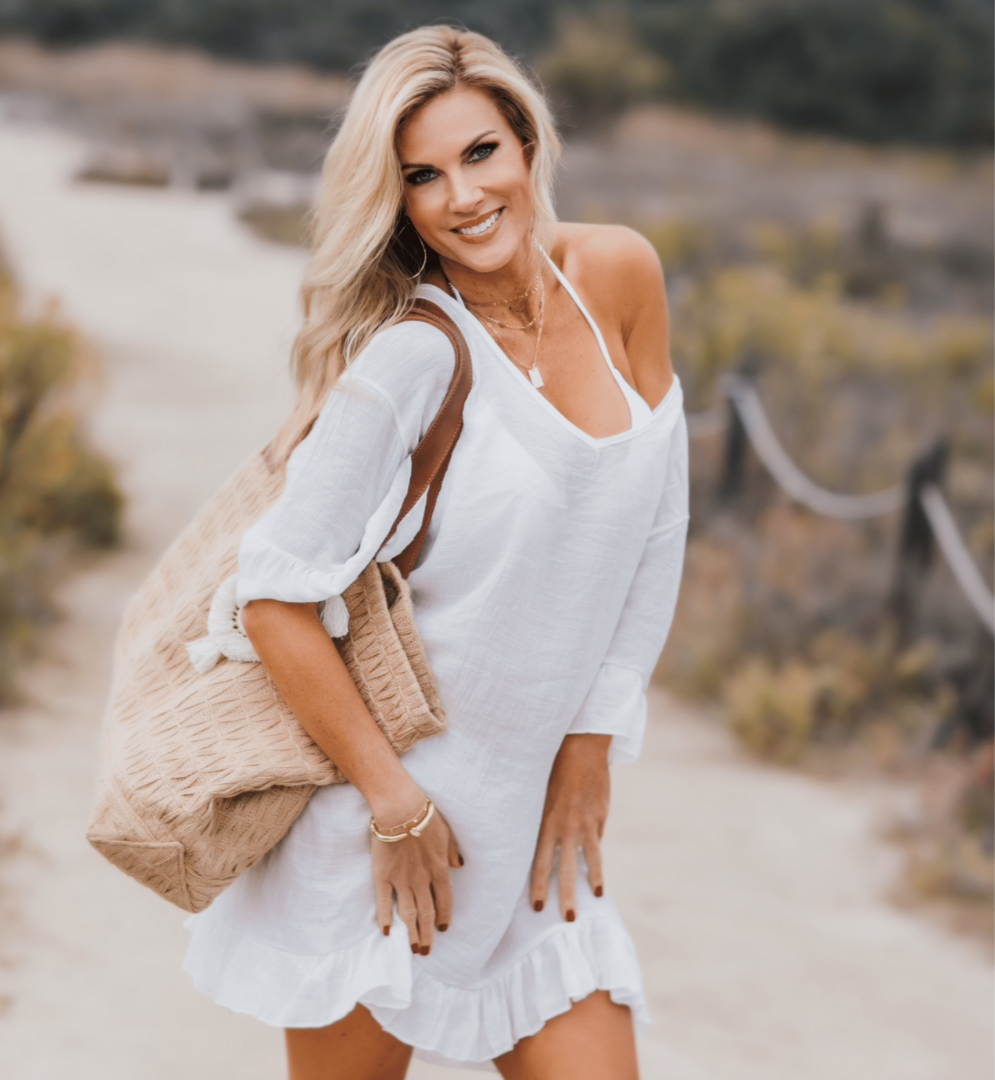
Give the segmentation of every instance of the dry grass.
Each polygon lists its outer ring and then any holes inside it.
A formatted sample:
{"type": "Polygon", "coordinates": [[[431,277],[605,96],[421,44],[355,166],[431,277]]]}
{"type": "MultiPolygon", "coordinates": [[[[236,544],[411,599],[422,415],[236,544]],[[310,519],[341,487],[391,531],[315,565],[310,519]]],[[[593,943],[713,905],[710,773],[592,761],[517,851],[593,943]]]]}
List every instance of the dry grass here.
{"type": "Polygon", "coordinates": [[[991,743],[974,750],[965,769],[960,761],[934,758],[918,777],[920,795],[919,812],[912,818],[895,824],[891,835],[906,851],[908,873],[897,889],[896,900],[905,906],[922,908],[936,915],[954,929],[977,938],[990,950],[995,936],[995,862],[992,857],[995,784],[995,752],[991,743]]]}

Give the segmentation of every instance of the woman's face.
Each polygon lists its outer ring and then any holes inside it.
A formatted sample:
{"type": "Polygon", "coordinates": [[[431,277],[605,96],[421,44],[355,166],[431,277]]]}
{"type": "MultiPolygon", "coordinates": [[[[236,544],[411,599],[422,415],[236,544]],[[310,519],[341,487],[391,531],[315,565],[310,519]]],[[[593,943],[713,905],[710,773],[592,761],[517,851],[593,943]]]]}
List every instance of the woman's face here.
{"type": "Polygon", "coordinates": [[[490,273],[507,265],[517,253],[529,251],[533,210],[528,167],[520,141],[489,95],[478,88],[460,87],[432,99],[409,119],[398,136],[398,150],[404,181],[404,209],[421,238],[443,258],[480,273],[490,273]]]}

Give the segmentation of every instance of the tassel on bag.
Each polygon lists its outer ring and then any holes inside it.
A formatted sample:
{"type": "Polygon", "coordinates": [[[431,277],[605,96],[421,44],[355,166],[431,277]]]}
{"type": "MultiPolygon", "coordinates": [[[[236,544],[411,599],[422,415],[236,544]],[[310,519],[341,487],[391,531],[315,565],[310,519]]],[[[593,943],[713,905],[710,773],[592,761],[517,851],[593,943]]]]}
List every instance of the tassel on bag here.
{"type": "MultiPolygon", "coordinates": [[[[293,717],[245,635],[235,600],[239,545],[243,534],[275,502],[283,488],[283,475],[261,451],[246,463],[172,545],[127,606],[116,644],[110,701],[102,734],[102,749],[94,807],[87,836],[93,846],[119,868],[186,911],[199,912],[285,835],[317,787],[346,781],[293,717]]],[[[325,603],[322,618],[373,717],[398,753],[445,728],[445,716],[415,624],[407,578],[422,546],[448,462],[462,426],[462,409],[473,378],[466,342],[454,322],[436,305],[418,299],[410,318],[435,325],[450,338],[456,358],[453,378],[440,412],[412,456],[412,480],[394,528],[427,491],[425,514],[418,536],[393,563],[371,563],[341,597],[325,603]]]]}

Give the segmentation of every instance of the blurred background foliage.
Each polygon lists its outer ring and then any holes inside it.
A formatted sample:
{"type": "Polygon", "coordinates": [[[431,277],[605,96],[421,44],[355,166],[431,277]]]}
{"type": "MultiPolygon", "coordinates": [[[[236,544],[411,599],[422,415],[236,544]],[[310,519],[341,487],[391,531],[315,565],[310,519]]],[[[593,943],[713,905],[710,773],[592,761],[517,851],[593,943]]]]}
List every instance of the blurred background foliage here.
{"type": "MultiPolygon", "coordinates": [[[[701,225],[676,222],[645,227],[669,272],[675,357],[692,411],[710,407],[720,374],[745,365],[756,380],[781,442],[805,473],[832,490],[861,494],[900,483],[909,463],[930,439],[946,433],[952,446],[950,486],[977,562],[989,568],[995,558],[991,511],[992,415],[991,314],[930,304],[925,289],[915,305],[909,303],[909,267],[931,256],[925,251],[882,256],[896,241],[874,235],[874,276],[868,268],[867,222],[848,235],[823,224],[791,231],[775,223],[749,223],[739,241],[701,225]]],[[[660,670],[666,679],[692,693],[725,697],[735,726],[746,741],[773,757],[795,758],[813,741],[841,742],[872,722],[897,725],[920,742],[935,737],[940,719],[970,709],[959,718],[966,732],[981,740],[991,735],[991,697],[970,706],[955,693],[992,645],[950,586],[927,583],[915,623],[895,626],[888,613],[895,581],[896,525],[892,519],[855,523],[820,518],[788,502],[754,459],[747,460],[746,480],[732,498],[720,491],[725,432],[695,438],[692,456],[692,528],[687,577],[676,628],[660,670]]]]}
{"type": "MultiPolygon", "coordinates": [[[[712,431],[692,432],[691,475],[692,512],[684,580],[673,629],[657,674],[665,685],[699,700],[714,700],[743,744],[767,760],[824,768],[878,768],[932,783],[926,818],[901,836],[909,845],[913,886],[920,894],[964,905],[987,921],[995,883],[992,731],[995,713],[992,639],[968,608],[937,552],[917,573],[915,609],[899,618],[894,605],[900,524],[897,514],[858,523],[826,519],[792,503],[748,451],[737,491],[722,491],[729,428],[727,420],[712,431]],[[961,769],[936,769],[937,751],[961,760],[961,769]]],[[[882,207],[872,201],[848,229],[817,218],[804,225],[748,219],[735,228],[697,219],[642,224],[667,270],[675,361],[693,414],[707,415],[724,372],[749,372],[786,451],[808,476],[833,491],[864,494],[902,483],[912,460],[939,436],[951,447],[946,489],[973,557],[990,585],[995,554],[991,261],[962,259],[941,243],[915,243],[894,236],[882,207]],[[972,292],[979,278],[987,283],[985,293],[972,292]]]]}
{"type": "Polygon", "coordinates": [[[123,500],[108,462],[90,449],[80,425],[74,389],[86,366],[77,336],[52,312],[27,320],[19,312],[13,283],[0,265],[0,704],[16,697],[15,669],[35,649],[38,629],[52,621],[58,611],[54,597],[58,583],[79,550],[112,548],[119,540],[123,500]]]}
{"type": "Polygon", "coordinates": [[[0,33],[19,33],[62,48],[119,37],[203,48],[218,55],[261,62],[301,62],[322,70],[347,72],[393,35],[426,22],[451,19],[486,33],[536,66],[568,121],[582,125],[638,101],[665,97],[774,121],[788,127],[874,141],[891,140],[954,145],[990,144],[993,137],[993,9],[988,0],[618,0],[614,4],[585,0],[291,0],[0,0],[0,33]]]}

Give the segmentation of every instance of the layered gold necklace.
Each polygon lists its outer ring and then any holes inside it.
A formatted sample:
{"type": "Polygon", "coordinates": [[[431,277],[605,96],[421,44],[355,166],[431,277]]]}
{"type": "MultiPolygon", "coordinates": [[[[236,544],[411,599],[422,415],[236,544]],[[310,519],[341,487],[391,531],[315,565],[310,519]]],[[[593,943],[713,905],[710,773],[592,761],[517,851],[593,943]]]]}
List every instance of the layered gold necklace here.
{"type": "MultiPolygon", "coordinates": [[[[484,322],[502,330],[527,332],[538,323],[535,346],[531,365],[524,364],[506,347],[504,351],[515,364],[526,373],[532,385],[537,389],[544,387],[544,381],[537,365],[544,323],[545,291],[541,266],[531,286],[524,292],[512,298],[493,301],[470,301],[463,298],[463,302],[471,309],[505,306],[509,308],[518,303],[525,302],[538,290],[538,303],[536,313],[530,320],[522,323],[507,323],[486,314],[481,310],[473,313],[484,322]]],[[[450,281],[449,286],[454,295],[460,296],[450,281]]]]}

